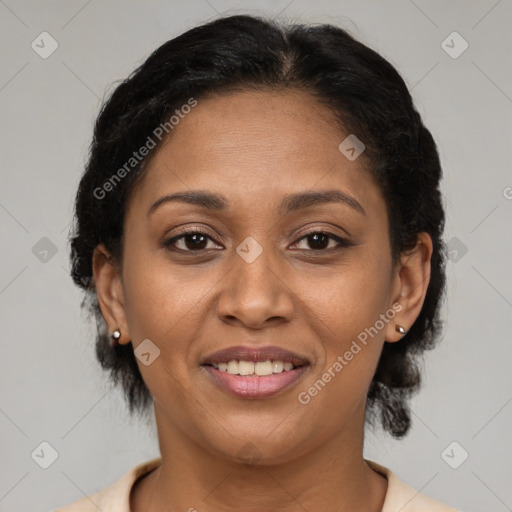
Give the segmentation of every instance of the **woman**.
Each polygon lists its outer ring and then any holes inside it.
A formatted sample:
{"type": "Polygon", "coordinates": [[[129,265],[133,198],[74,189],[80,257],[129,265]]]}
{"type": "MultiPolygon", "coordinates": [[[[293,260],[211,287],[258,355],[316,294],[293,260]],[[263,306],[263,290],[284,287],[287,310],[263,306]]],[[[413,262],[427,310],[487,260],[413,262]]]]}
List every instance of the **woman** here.
{"type": "Polygon", "coordinates": [[[405,436],[410,426],[409,398],[421,385],[416,358],[440,339],[439,309],[445,286],[444,210],[438,184],[442,175],[436,145],[417,112],[402,78],[387,61],[341,29],[330,25],[282,27],[274,22],[248,16],[230,16],[195,28],[163,44],[115,90],[98,117],[88,163],[77,193],[72,250],[73,280],[85,290],[99,327],[95,351],[101,364],[124,389],[131,412],[155,413],[161,457],[140,464],[104,490],[58,510],[66,512],[95,510],[123,512],[198,511],[454,511],[406,485],[390,469],[363,458],[364,426],[378,421],[396,439],[405,436]]]}

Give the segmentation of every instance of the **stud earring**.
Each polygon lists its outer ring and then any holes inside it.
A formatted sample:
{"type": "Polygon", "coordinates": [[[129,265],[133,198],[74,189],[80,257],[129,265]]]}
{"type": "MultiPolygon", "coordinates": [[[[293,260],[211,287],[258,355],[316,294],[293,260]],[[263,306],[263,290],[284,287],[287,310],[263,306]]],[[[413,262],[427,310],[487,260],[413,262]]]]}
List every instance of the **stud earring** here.
{"type": "Polygon", "coordinates": [[[400,325],[396,325],[395,328],[395,330],[401,334],[405,334],[406,332],[405,328],[400,325]]]}
{"type": "Polygon", "coordinates": [[[111,333],[111,345],[114,347],[118,345],[119,345],[119,340],[121,336],[121,333],[119,329],[117,329],[111,333]]]}

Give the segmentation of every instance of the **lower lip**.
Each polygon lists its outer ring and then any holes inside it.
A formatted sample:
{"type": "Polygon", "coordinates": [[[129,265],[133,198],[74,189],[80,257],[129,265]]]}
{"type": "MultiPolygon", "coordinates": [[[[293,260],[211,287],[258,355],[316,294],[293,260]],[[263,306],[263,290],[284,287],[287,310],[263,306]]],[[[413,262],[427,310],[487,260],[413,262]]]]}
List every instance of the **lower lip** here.
{"type": "Polygon", "coordinates": [[[219,386],[232,395],[243,398],[252,399],[264,398],[275,395],[291,386],[301,378],[308,369],[308,365],[303,366],[292,370],[265,376],[255,376],[257,375],[245,376],[233,375],[227,372],[221,371],[211,366],[204,365],[203,367],[219,386]]]}

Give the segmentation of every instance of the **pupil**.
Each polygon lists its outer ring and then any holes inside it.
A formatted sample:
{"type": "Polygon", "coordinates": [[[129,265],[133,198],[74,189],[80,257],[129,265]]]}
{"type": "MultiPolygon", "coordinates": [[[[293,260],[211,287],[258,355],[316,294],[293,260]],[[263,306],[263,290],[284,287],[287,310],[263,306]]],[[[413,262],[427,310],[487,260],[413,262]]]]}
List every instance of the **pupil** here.
{"type": "Polygon", "coordinates": [[[315,249],[319,249],[326,248],[328,245],[329,237],[325,234],[321,233],[317,233],[317,234],[310,235],[310,238],[314,239],[317,244],[317,245],[311,248],[315,249]],[[318,247],[318,238],[321,237],[320,247],[318,247]]]}
{"type": "Polygon", "coordinates": [[[204,235],[198,234],[190,234],[185,238],[186,242],[187,249],[198,249],[200,250],[204,248],[200,245],[205,242],[206,237],[204,235]],[[197,243],[190,243],[192,244],[187,243],[192,239],[197,243]],[[204,240],[199,240],[199,239],[203,239],[204,240]]]}

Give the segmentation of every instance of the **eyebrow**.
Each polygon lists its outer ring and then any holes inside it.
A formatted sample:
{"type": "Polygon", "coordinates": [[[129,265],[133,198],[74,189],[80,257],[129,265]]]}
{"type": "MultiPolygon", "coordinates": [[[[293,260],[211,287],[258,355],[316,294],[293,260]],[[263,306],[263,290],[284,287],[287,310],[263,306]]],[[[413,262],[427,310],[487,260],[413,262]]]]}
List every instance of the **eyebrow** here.
{"type": "MultiPolygon", "coordinates": [[[[279,210],[282,214],[291,212],[316,205],[328,203],[339,203],[348,205],[353,209],[366,216],[368,215],[362,205],[353,197],[339,190],[333,189],[334,190],[315,191],[311,191],[293,194],[285,197],[282,201],[279,210]]],[[[160,205],[175,201],[198,206],[211,210],[221,211],[225,210],[229,207],[229,203],[226,198],[222,195],[200,190],[171,193],[163,196],[156,201],[149,209],[147,213],[148,218],[160,205]]]]}

